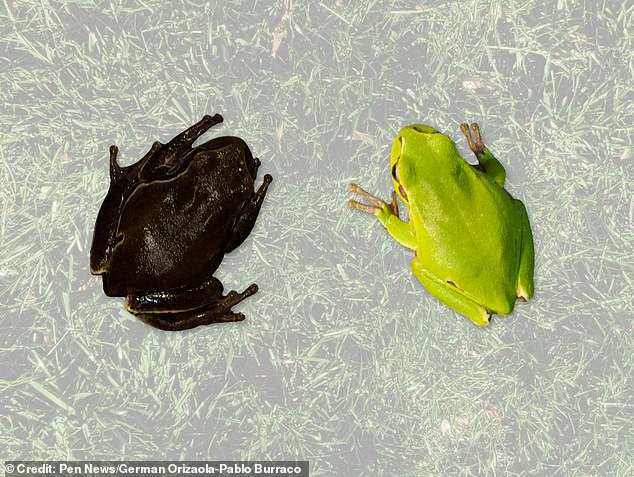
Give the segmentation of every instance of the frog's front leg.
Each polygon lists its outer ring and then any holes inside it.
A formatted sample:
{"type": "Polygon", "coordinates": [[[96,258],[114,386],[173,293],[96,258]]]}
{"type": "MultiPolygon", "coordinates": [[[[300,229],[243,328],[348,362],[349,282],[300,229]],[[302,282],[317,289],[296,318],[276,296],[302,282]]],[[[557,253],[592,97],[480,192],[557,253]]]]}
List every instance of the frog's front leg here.
{"type": "Polygon", "coordinates": [[[493,155],[483,143],[478,124],[474,122],[471,126],[475,137],[475,142],[470,133],[469,126],[465,123],[461,124],[460,127],[468,142],[470,148],[475,155],[486,176],[487,176],[494,182],[503,187],[505,182],[506,174],[504,167],[502,165],[493,155]]]}
{"type": "Polygon", "coordinates": [[[425,288],[435,297],[456,311],[466,316],[477,325],[481,326],[485,326],[489,324],[490,314],[485,308],[472,300],[461,294],[455,287],[448,283],[440,280],[424,268],[416,255],[412,260],[411,267],[414,274],[425,288]]]}
{"type": "MultiPolygon", "coordinates": [[[[263,179],[263,183],[247,202],[244,206],[232,230],[230,238],[225,248],[226,253],[230,252],[240,245],[248,236],[253,228],[269,186],[273,180],[271,174],[266,174],[263,179]]],[[[259,166],[259,161],[256,157],[256,167],[259,166]]]]}
{"type": "Polygon", "coordinates": [[[176,136],[165,145],[169,149],[175,151],[180,151],[189,149],[198,138],[213,126],[223,122],[223,117],[219,114],[215,114],[214,116],[206,115],[198,122],[176,136]]]}
{"type": "MultiPolygon", "coordinates": [[[[144,182],[151,182],[158,179],[164,179],[176,173],[183,165],[183,157],[199,137],[212,127],[223,122],[223,117],[219,114],[215,114],[214,116],[206,115],[198,122],[176,136],[165,145],[158,141],[154,142],[151,148],[141,161],[133,166],[138,174],[137,180],[144,182]]],[[[113,167],[111,164],[111,178],[113,173],[112,172],[113,167]]]]}
{"type": "Polygon", "coordinates": [[[223,286],[219,280],[213,278],[199,286],[161,292],[150,292],[143,294],[129,294],[126,299],[126,308],[140,320],[156,328],[169,331],[178,331],[215,323],[241,321],[245,318],[243,314],[231,312],[231,308],[249,296],[253,295],[259,289],[254,283],[241,293],[230,291],[226,296],[222,296],[223,286]]]}
{"type": "Polygon", "coordinates": [[[348,202],[349,207],[357,209],[375,216],[384,226],[390,235],[398,242],[404,246],[414,250],[417,248],[415,229],[407,222],[402,221],[399,217],[398,206],[396,194],[393,190],[392,195],[392,203],[388,204],[367,192],[357,185],[353,183],[348,186],[349,191],[356,193],[367,199],[372,205],[364,204],[354,200],[348,202]]]}

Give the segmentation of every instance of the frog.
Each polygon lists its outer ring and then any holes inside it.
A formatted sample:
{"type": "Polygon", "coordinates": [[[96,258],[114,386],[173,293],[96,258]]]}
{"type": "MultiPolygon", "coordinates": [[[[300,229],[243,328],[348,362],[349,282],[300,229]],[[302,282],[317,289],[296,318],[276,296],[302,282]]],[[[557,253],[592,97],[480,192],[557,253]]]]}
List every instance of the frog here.
{"type": "Polygon", "coordinates": [[[101,277],[105,295],[112,297],[125,297],[125,308],[141,321],[160,330],[178,331],[215,323],[243,321],[246,315],[232,311],[232,307],[258,291],[258,284],[252,284],[240,293],[233,290],[224,295],[224,285],[214,275],[226,254],[232,252],[248,237],[254,226],[272,179],[270,174],[264,175],[262,185],[255,191],[255,182],[261,161],[254,156],[244,140],[234,136],[217,137],[194,147],[193,143],[212,127],[223,122],[222,114],[208,115],[164,144],[157,140],[139,161],[127,167],[120,166],[117,161],[118,149],[116,145],[110,147],[109,188],[97,216],[90,253],[90,273],[101,277]]]}
{"type": "Polygon", "coordinates": [[[467,123],[460,124],[460,128],[477,160],[477,164],[471,164],[461,156],[453,139],[433,127],[423,124],[408,125],[400,130],[391,147],[390,168],[393,188],[390,204],[369,193],[355,183],[349,184],[348,190],[366,199],[369,204],[351,199],[348,203],[349,207],[375,216],[393,239],[414,252],[410,265],[413,274],[429,293],[479,326],[488,326],[493,315],[511,315],[517,300],[526,301],[534,296],[534,242],[526,206],[505,189],[506,171],[502,164],[483,143],[479,125],[473,122],[470,130],[467,123]],[[399,198],[407,208],[408,220],[402,220],[399,215],[399,198]]]}

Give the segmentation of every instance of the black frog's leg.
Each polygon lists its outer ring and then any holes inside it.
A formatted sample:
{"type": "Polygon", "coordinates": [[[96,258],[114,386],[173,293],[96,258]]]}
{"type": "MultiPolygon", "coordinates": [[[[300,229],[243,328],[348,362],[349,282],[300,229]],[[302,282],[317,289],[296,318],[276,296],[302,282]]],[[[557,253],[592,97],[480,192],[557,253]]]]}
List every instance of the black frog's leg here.
{"type": "Polygon", "coordinates": [[[126,298],[125,303],[126,309],[132,313],[160,313],[181,312],[201,308],[222,298],[223,286],[221,282],[213,276],[212,278],[195,287],[187,287],[164,291],[141,293],[129,293],[126,298]]]}
{"type": "Polygon", "coordinates": [[[95,226],[90,255],[90,270],[92,274],[99,275],[106,273],[114,248],[121,238],[117,236],[117,228],[122,208],[127,198],[136,185],[134,174],[130,172],[133,167],[123,168],[117,162],[118,147],[112,144],[109,149],[110,155],[109,165],[110,181],[108,192],[100,208],[95,226]]]}
{"type": "Polygon", "coordinates": [[[134,313],[138,319],[149,325],[162,330],[171,331],[177,331],[189,329],[203,325],[244,320],[245,316],[240,313],[231,312],[231,308],[253,294],[257,292],[258,288],[256,284],[251,284],[242,294],[232,290],[225,296],[220,295],[217,299],[202,307],[186,311],[174,312],[163,312],[155,313],[144,311],[134,313]]]}
{"type": "Polygon", "coordinates": [[[155,328],[166,331],[180,331],[215,323],[221,323],[242,321],[246,318],[243,314],[239,313],[228,312],[224,315],[206,311],[204,312],[196,311],[180,313],[178,318],[174,317],[167,317],[167,319],[165,314],[161,315],[142,314],[135,316],[141,321],[155,328]],[[178,321],[173,321],[175,319],[178,321]]]}
{"type": "Polygon", "coordinates": [[[193,143],[203,134],[213,126],[222,122],[224,118],[219,114],[215,114],[214,116],[206,115],[198,122],[176,136],[166,144],[164,145],[157,141],[152,146],[150,150],[138,164],[139,169],[138,176],[141,182],[149,182],[158,178],[164,179],[170,175],[176,173],[181,167],[185,158],[193,143]]]}
{"type": "Polygon", "coordinates": [[[263,183],[260,187],[243,207],[242,211],[233,228],[231,236],[225,248],[226,253],[230,252],[240,245],[248,236],[253,228],[261,207],[269,185],[272,181],[272,175],[266,174],[263,179],[263,183]]]}
{"type": "Polygon", "coordinates": [[[188,148],[190,148],[195,141],[210,128],[217,124],[222,123],[223,117],[219,114],[215,114],[214,116],[206,115],[199,121],[172,139],[166,146],[168,149],[176,151],[182,151],[188,148]]]}
{"type": "Polygon", "coordinates": [[[494,182],[503,187],[505,182],[506,174],[503,166],[493,155],[483,143],[481,136],[479,127],[477,123],[472,123],[471,127],[475,138],[475,142],[467,124],[463,123],[460,127],[468,142],[470,148],[474,153],[479,163],[480,169],[494,182]]]}

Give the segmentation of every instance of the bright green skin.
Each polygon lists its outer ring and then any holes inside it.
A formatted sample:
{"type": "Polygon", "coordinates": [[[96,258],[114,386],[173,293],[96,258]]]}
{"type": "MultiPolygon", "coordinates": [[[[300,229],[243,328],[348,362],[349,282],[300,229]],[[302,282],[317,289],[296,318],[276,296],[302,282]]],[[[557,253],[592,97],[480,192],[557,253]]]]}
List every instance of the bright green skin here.
{"type": "Polygon", "coordinates": [[[480,166],[471,166],[460,155],[453,141],[447,136],[426,125],[412,125],[401,130],[394,142],[391,153],[391,168],[395,190],[408,208],[410,222],[403,222],[387,204],[375,210],[375,214],[393,238],[416,253],[411,263],[413,273],[432,295],[481,326],[488,325],[491,313],[507,315],[512,312],[517,298],[526,300],[532,297],[534,289],[533,277],[534,259],[533,239],[526,210],[522,202],[513,198],[504,188],[505,170],[486,147],[476,153],[480,166]]]}

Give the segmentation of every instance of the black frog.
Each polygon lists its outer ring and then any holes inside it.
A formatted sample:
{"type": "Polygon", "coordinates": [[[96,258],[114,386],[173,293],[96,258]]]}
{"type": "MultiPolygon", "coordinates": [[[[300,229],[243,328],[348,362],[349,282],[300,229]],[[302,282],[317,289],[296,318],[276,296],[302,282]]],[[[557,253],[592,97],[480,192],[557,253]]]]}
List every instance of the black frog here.
{"type": "Polygon", "coordinates": [[[213,276],[226,254],[240,245],[252,230],[272,178],[267,174],[258,190],[253,189],[260,162],[241,138],[229,136],[218,137],[192,148],[194,141],[210,128],[223,121],[222,115],[212,116],[208,115],[166,144],[156,141],[141,160],[129,167],[120,167],[116,160],[118,149],[114,144],[110,149],[110,187],[97,216],[90,256],[90,273],[102,276],[104,292],[109,296],[126,296],[125,307],[143,322],[162,330],[182,330],[213,323],[244,320],[244,314],[231,312],[232,307],[257,291],[257,284],[252,284],[241,293],[231,291],[223,297],[223,284],[213,276]]]}

